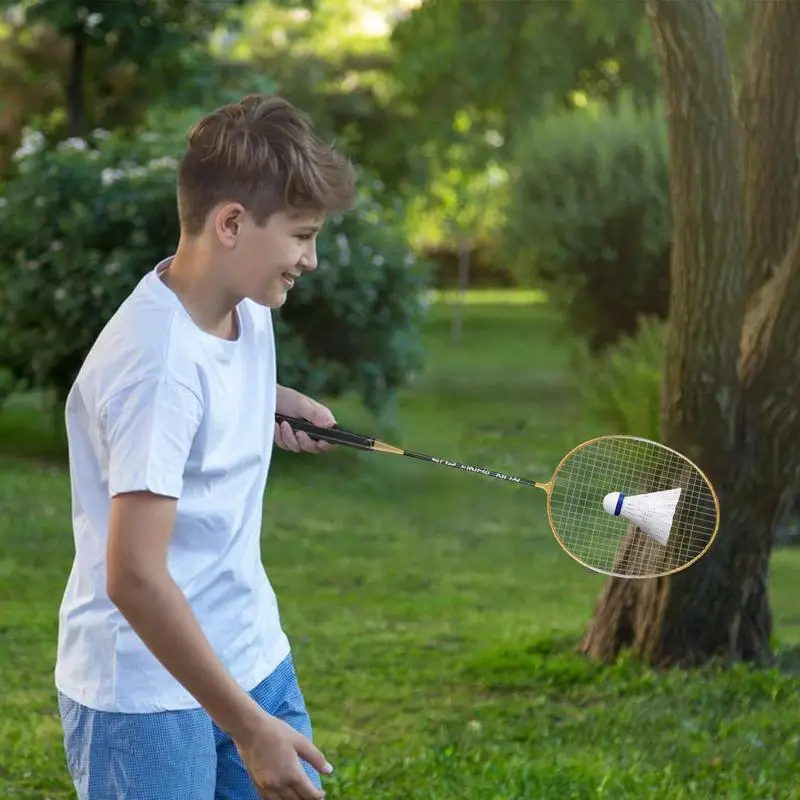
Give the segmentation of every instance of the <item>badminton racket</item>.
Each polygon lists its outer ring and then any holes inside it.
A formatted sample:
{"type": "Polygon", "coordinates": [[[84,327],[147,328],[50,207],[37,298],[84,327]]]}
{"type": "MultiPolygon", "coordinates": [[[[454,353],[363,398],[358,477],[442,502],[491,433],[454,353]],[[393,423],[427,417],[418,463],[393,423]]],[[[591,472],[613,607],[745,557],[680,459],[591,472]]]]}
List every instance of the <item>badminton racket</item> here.
{"type": "Polygon", "coordinates": [[[684,570],[708,552],[719,528],[719,502],[712,484],[699,467],[680,453],[662,444],[643,438],[625,435],[600,436],[580,444],[564,456],[549,481],[540,482],[485,468],[411,451],[339,427],[321,428],[303,420],[276,414],[276,423],[287,422],[295,432],[302,431],[313,439],[367,451],[407,457],[542,490],[546,493],[548,522],[557,542],[567,554],[588,569],[610,576],[633,579],[660,577],[684,570]]]}

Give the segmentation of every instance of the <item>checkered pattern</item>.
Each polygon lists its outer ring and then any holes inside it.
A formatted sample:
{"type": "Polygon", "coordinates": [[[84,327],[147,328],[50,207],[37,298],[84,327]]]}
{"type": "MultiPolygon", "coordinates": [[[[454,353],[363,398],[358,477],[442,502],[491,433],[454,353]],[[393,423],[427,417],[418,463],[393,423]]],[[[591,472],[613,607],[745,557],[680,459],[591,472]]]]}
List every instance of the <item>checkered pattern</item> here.
{"type": "MultiPolygon", "coordinates": [[[[68,767],[80,800],[258,800],[259,796],[250,779],[229,736],[218,728],[203,709],[147,714],[124,714],[94,711],[59,695],[59,701],[68,767]]],[[[311,725],[297,680],[292,657],[288,657],[250,694],[260,706],[310,739],[313,735],[311,725]]],[[[320,787],[320,778],[312,766],[302,763],[315,786],[320,787]]]]}

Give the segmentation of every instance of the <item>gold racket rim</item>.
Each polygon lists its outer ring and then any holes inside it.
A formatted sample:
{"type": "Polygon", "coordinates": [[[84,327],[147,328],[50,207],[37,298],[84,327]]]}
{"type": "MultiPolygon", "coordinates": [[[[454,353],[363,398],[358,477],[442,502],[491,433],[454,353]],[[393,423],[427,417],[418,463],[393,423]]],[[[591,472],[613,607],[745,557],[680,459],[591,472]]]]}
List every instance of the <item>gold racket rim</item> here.
{"type": "Polygon", "coordinates": [[[549,525],[556,541],[568,556],[588,569],[602,575],[630,580],[646,580],[674,575],[687,569],[703,557],[710,549],[717,535],[720,525],[720,506],[718,497],[713,485],[706,473],[693,461],[682,453],[667,445],[644,437],[624,434],[609,434],[592,438],[572,448],[560,461],[548,482],[538,486],[546,492],[546,510],[549,525]],[[686,563],[672,569],[656,573],[638,574],[625,574],[602,569],[583,560],[570,551],[563,542],[554,523],[551,511],[551,499],[552,489],[558,474],[565,462],[575,453],[597,442],[610,440],[640,441],[669,451],[690,465],[704,480],[713,498],[715,510],[715,523],[713,531],[707,543],[699,553],[686,563]]]}

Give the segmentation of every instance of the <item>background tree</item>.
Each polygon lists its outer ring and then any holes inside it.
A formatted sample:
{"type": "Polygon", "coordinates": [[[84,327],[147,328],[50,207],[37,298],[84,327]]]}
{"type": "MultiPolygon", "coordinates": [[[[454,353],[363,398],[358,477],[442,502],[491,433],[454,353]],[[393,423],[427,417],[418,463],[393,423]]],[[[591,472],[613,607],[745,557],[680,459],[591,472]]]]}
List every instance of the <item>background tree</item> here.
{"type": "Polygon", "coordinates": [[[720,532],[711,553],[683,574],[645,582],[608,581],[582,644],[583,652],[607,661],[628,646],[649,663],[696,665],[715,657],[767,663],[770,659],[771,614],[766,586],[775,527],[796,484],[800,465],[800,347],[800,253],[798,141],[800,122],[800,5],[785,0],[753,4],[752,33],[741,78],[737,120],[734,90],[723,27],[711,0],[683,3],[648,0],[646,7],[657,45],[669,122],[670,192],[673,220],[670,309],[662,409],[663,436],[667,442],[696,460],[708,473],[719,491],[722,515],[720,532]]]}
{"type": "MultiPolygon", "coordinates": [[[[158,102],[186,105],[218,99],[222,86],[232,78],[228,63],[208,58],[207,45],[214,28],[233,14],[245,0],[131,0],[125,3],[99,0],[0,0],[0,11],[4,11],[4,30],[0,30],[0,85],[5,101],[0,137],[13,145],[18,137],[22,123],[40,129],[55,141],[70,137],[85,138],[93,128],[115,129],[139,124],[148,109],[158,102]]],[[[0,169],[8,164],[8,153],[0,154],[0,169]]],[[[251,86],[255,76],[249,76],[251,86]]]]}

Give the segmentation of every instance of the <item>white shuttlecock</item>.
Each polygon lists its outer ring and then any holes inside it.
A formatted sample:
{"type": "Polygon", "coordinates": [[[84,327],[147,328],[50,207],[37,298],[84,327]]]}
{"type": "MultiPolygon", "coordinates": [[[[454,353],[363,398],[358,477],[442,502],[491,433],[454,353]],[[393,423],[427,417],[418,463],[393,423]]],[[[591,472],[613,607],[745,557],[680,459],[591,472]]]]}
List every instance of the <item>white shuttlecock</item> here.
{"type": "Polygon", "coordinates": [[[681,492],[681,488],[630,496],[626,496],[619,492],[612,492],[606,495],[603,501],[603,507],[606,512],[614,516],[623,516],[662,545],[666,545],[670,534],[676,508],[681,492]]]}

